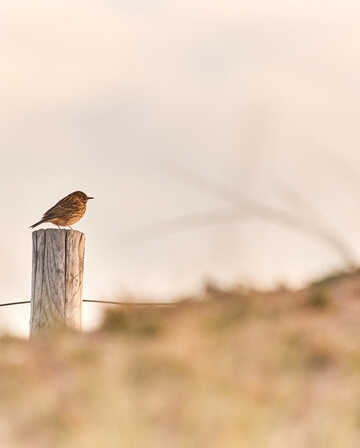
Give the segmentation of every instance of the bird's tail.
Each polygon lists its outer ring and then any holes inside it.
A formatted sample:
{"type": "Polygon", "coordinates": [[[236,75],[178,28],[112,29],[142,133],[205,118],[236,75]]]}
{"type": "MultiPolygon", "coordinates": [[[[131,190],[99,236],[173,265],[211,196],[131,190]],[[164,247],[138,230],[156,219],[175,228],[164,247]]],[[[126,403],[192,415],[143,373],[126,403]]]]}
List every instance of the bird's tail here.
{"type": "Polygon", "coordinates": [[[34,228],[43,223],[47,221],[43,219],[38,222],[30,226],[30,228],[34,228]]]}

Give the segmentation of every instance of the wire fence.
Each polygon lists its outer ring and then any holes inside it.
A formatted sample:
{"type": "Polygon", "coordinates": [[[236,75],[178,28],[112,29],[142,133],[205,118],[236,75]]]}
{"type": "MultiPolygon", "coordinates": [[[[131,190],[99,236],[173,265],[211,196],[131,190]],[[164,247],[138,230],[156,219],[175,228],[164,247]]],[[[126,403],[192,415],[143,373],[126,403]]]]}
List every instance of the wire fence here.
{"type": "Polygon", "coordinates": [[[12,302],[0,303],[0,307],[3,307],[15,305],[26,304],[31,303],[31,301],[30,300],[26,300],[24,301],[18,301],[12,302]]]}
{"type": "MultiPolygon", "coordinates": [[[[169,306],[174,305],[174,302],[168,303],[170,302],[136,302],[108,300],[92,299],[83,299],[82,302],[85,303],[91,303],[106,304],[122,306],[135,306],[139,307],[146,306],[169,306]]],[[[32,300],[21,300],[23,301],[6,302],[0,303],[0,307],[14,306],[15,305],[30,304],[32,300]]]]}

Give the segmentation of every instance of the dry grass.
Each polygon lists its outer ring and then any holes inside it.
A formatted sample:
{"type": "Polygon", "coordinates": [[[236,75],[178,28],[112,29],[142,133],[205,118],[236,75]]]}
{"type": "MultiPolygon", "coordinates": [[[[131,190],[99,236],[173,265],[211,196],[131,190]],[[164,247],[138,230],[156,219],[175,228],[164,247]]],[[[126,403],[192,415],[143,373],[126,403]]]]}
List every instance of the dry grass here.
{"type": "Polygon", "coordinates": [[[225,291],[209,285],[203,295],[169,307],[125,309],[107,314],[102,329],[95,333],[82,335],[69,333],[46,335],[30,343],[4,336],[0,341],[0,433],[1,447],[8,448],[36,447],[105,448],[131,447],[162,448],[204,447],[235,448],[244,447],[343,448],[360,446],[360,276],[356,273],[349,276],[336,276],[317,283],[302,291],[292,292],[285,290],[263,293],[237,288],[225,291]]]}

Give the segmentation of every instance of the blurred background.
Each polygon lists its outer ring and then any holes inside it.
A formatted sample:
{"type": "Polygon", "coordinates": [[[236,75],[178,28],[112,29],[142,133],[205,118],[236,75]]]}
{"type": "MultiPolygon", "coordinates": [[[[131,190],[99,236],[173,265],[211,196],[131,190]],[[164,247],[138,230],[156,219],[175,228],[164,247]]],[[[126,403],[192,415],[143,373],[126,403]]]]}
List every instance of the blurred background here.
{"type": "MultiPolygon", "coordinates": [[[[220,1],[184,0],[180,2],[111,1],[48,1],[2,0],[0,7],[1,65],[0,142],[1,241],[0,301],[30,298],[31,281],[31,225],[41,217],[42,213],[65,195],[79,188],[97,199],[89,204],[87,215],[76,227],[87,235],[84,298],[133,298],[144,300],[166,300],[198,290],[208,278],[222,285],[242,283],[266,289],[283,283],[295,288],[327,272],[358,262],[360,243],[358,203],[360,199],[359,136],[360,89],[359,85],[360,9],[358,1],[301,2],[284,0],[220,1]]],[[[3,330],[27,334],[30,307],[24,306],[1,309],[0,325],[3,330]]],[[[97,322],[98,306],[85,306],[85,328],[89,328],[97,322]]]]}

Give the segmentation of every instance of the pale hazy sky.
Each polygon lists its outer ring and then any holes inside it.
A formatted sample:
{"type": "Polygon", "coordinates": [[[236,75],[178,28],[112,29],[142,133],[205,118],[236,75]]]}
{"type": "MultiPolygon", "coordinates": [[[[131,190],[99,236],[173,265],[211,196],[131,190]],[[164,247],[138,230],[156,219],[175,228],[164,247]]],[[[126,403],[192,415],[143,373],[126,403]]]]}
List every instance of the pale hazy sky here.
{"type": "MultiPolygon", "coordinates": [[[[208,178],[261,203],[287,209],[300,216],[323,221],[342,237],[360,257],[359,206],[360,194],[359,114],[360,110],[360,7],[358,1],[250,0],[242,2],[226,0],[138,1],[1,1],[0,8],[1,75],[0,80],[1,169],[0,190],[2,197],[0,299],[26,298],[30,296],[31,270],[31,233],[28,228],[54,202],[77,188],[97,198],[89,204],[87,216],[75,227],[87,234],[85,297],[116,297],[130,293],[164,298],[197,289],[207,276],[226,282],[247,281],[270,285],[283,280],[295,284],[341,264],[337,254],[321,242],[274,224],[246,217],[235,221],[194,228],[152,239],[140,229],[194,213],[234,210],[231,205],[171,168],[173,164],[208,178]],[[284,193],[295,189],[312,206],[312,210],[284,193]]],[[[28,320],[28,307],[1,311],[0,321],[20,330],[28,320]]]]}

